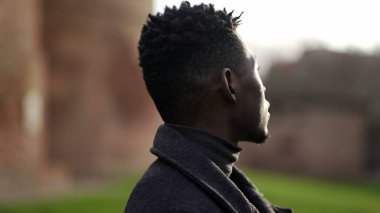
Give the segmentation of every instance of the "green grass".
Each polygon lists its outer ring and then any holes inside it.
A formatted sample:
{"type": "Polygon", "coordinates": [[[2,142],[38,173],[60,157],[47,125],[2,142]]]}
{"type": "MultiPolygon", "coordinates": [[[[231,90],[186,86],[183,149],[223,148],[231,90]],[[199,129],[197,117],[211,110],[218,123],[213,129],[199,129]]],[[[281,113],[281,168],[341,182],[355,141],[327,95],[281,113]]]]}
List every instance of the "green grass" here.
{"type": "MultiPolygon", "coordinates": [[[[314,212],[375,213],[380,213],[380,184],[338,182],[326,181],[310,178],[296,177],[245,169],[244,171],[271,202],[283,207],[291,207],[297,212],[313,213],[314,212]]],[[[127,176],[121,181],[105,188],[76,192],[70,195],[39,201],[33,201],[18,203],[14,203],[0,206],[0,213],[16,213],[20,212],[37,213],[66,213],[71,212],[90,213],[122,212],[127,199],[133,187],[139,178],[139,174],[131,176],[127,176]]]]}
{"type": "Polygon", "coordinates": [[[83,189],[80,191],[74,192],[68,195],[37,201],[30,201],[13,203],[1,206],[0,207],[0,213],[77,213],[98,213],[119,212],[123,212],[127,200],[134,186],[137,182],[141,174],[127,175],[122,181],[117,181],[113,184],[108,186],[95,189],[83,189]]]}
{"type": "Polygon", "coordinates": [[[357,183],[329,181],[310,178],[305,178],[281,175],[271,175],[271,173],[265,173],[247,170],[246,173],[270,201],[280,206],[289,207],[293,208],[297,212],[313,213],[328,212],[361,213],[380,213],[380,184],[370,183],[357,183]]]}

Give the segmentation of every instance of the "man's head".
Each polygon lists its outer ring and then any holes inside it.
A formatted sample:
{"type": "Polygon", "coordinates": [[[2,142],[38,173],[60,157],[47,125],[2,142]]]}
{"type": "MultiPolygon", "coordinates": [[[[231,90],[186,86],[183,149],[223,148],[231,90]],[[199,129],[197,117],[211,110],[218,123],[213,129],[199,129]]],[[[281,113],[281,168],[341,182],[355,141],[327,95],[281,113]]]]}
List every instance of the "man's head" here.
{"type": "Polygon", "coordinates": [[[236,17],[224,10],[215,10],[213,6],[203,4],[192,6],[187,2],[182,2],[180,7],[166,8],[164,14],[151,15],[143,27],[139,43],[140,65],[143,69],[144,79],[148,90],[164,122],[196,126],[204,126],[217,132],[222,129],[229,131],[224,136],[231,140],[244,140],[262,142],[267,138],[268,105],[264,95],[264,89],[257,71],[257,62],[235,31],[239,23],[240,16],[236,17]]]}

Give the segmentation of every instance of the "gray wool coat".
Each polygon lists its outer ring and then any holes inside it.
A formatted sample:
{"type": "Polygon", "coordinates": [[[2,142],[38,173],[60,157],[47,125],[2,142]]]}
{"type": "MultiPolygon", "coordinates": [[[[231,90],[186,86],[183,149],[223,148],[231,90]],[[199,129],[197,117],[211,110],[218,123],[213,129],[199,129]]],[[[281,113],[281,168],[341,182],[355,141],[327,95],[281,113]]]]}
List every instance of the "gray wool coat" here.
{"type": "Polygon", "coordinates": [[[234,167],[230,178],[226,175],[194,145],[190,142],[180,133],[165,125],[159,127],[155,138],[151,152],[159,158],[151,165],[135,187],[129,199],[124,212],[127,213],[166,212],[206,212],[210,213],[229,212],[250,212],[271,213],[275,212],[284,213],[293,212],[289,209],[279,208],[268,202],[243,173],[234,167]]]}

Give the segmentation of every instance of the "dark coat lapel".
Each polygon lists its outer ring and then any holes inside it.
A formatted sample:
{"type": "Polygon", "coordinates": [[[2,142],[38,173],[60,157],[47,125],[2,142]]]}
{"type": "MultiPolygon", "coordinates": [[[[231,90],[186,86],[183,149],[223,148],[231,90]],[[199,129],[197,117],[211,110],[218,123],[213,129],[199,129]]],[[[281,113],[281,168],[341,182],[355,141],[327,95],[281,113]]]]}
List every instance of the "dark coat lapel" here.
{"type": "Polygon", "coordinates": [[[242,172],[235,167],[234,167],[230,178],[239,188],[246,196],[249,201],[254,204],[257,209],[258,209],[260,213],[275,213],[270,205],[270,204],[254,186],[242,173],[242,172]]]}
{"type": "Polygon", "coordinates": [[[292,213],[292,210],[287,208],[281,208],[274,205],[269,202],[259,191],[251,182],[240,170],[235,167],[234,167],[230,178],[239,188],[244,194],[251,203],[253,203],[260,213],[292,213]]]}
{"type": "Polygon", "coordinates": [[[160,158],[173,166],[197,184],[219,203],[227,212],[258,212],[251,204],[235,184],[211,161],[199,150],[184,137],[179,133],[169,127],[163,125],[159,128],[154,140],[154,144],[151,152],[160,158]]]}

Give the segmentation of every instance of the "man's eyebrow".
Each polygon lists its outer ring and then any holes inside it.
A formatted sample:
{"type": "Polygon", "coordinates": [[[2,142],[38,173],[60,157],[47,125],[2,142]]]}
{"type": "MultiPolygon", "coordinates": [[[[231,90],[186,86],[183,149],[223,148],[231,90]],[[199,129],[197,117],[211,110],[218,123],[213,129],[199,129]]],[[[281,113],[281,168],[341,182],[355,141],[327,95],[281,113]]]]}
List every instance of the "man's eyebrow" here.
{"type": "Polygon", "coordinates": [[[254,70],[255,69],[257,65],[257,71],[260,71],[260,66],[257,62],[257,58],[256,55],[252,55],[251,59],[254,70]]]}
{"type": "Polygon", "coordinates": [[[253,55],[252,57],[251,55],[251,59],[250,57],[251,61],[253,67],[254,69],[257,63],[257,59],[255,55],[253,55]]]}
{"type": "Polygon", "coordinates": [[[255,63],[256,59],[256,56],[254,55],[250,55],[249,60],[253,63],[255,63]]]}

